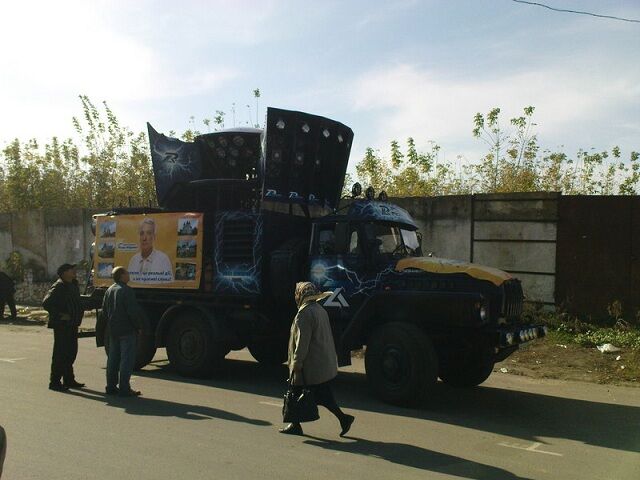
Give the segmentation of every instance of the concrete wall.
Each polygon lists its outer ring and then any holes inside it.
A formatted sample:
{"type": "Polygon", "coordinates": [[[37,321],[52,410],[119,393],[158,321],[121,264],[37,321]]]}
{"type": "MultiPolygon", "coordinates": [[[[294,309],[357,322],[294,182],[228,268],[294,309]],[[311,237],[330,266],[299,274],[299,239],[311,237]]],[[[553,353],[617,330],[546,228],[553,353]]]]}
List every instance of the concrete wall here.
{"type": "MultiPolygon", "coordinates": [[[[78,263],[89,259],[89,251],[93,238],[91,231],[91,220],[92,210],[76,209],[72,210],[38,210],[0,214],[0,267],[4,264],[11,252],[17,251],[21,254],[25,270],[25,280],[17,284],[16,301],[27,304],[39,304],[44,294],[56,276],[57,267],[64,263],[78,263]]],[[[86,272],[79,268],[78,277],[82,285],[85,280],[86,272]]]]}
{"type": "Polygon", "coordinates": [[[508,271],[521,280],[527,301],[552,305],[554,301],[556,262],[556,244],[559,194],[553,193],[518,193],[514,194],[471,195],[422,198],[394,198],[390,200],[409,211],[416,221],[423,235],[423,250],[425,254],[432,252],[434,256],[478,263],[508,271]]]}
{"type": "Polygon", "coordinates": [[[11,214],[0,214],[0,261],[5,261],[13,250],[13,245],[11,229],[11,214]]]}
{"type": "MultiPolygon", "coordinates": [[[[75,263],[89,259],[89,250],[87,246],[87,240],[90,244],[92,240],[86,238],[87,229],[85,223],[85,215],[83,210],[76,209],[74,210],[59,210],[47,211],[45,215],[45,227],[44,236],[46,244],[47,256],[46,260],[48,277],[55,277],[58,266],[64,263],[75,263]]],[[[89,225],[89,236],[92,237],[91,233],[89,225]]]]}
{"type": "MultiPolygon", "coordinates": [[[[397,198],[391,200],[409,211],[416,221],[423,235],[423,249],[425,253],[433,252],[434,256],[470,261],[495,267],[508,271],[521,280],[528,301],[553,305],[556,275],[556,248],[558,225],[558,193],[527,193],[462,196],[397,198]]],[[[18,250],[33,273],[32,278],[33,285],[41,281],[43,286],[54,278],[57,266],[65,262],[76,263],[89,259],[89,249],[92,242],[91,223],[92,210],[79,209],[60,211],[32,211],[0,215],[0,260],[4,261],[12,250],[18,250]]],[[[32,296],[36,297],[41,294],[39,286],[32,296]]]]}
{"type": "Polygon", "coordinates": [[[390,200],[406,209],[416,221],[423,236],[423,249],[426,254],[432,252],[434,256],[456,259],[466,261],[470,260],[471,230],[471,209],[472,205],[470,196],[449,196],[445,197],[427,197],[395,198],[390,200]]]}

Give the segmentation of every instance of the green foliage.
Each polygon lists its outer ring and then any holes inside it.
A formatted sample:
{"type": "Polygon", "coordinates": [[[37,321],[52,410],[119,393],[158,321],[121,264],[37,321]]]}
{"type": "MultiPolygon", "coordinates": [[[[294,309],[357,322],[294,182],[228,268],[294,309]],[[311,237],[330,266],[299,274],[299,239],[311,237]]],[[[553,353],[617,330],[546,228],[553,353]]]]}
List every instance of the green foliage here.
{"type": "MultiPolygon", "coordinates": [[[[128,205],[137,206],[156,204],[155,188],[148,139],[145,133],[136,133],[121,125],[116,115],[104,101],[97,107],[86,95],[80,95],[82,115],[73,118],[72,122],[78,138],[62,140],[54,136],[50,142],[42,145],[35,140],[22,141],[16,139],[7,144],[0,153],[0,212],[17,211],[42,208],[109,208],[128,205]]],[[[225,128],[225,112],[218,109],[212,119],[203,118],[202,123],[209,131],[225,128]]],[[[179,137],[190,142],[201,133],[193,116],[189,120],[189,128],[179,137]]],[[[261,94],[259,89],[255,89],[252,94],[256,101],[256,112],[261,94]]],[[[175,137],[177,132],[170,131],[168,136],[175,137]]]]}
{"type": "Polygon", "coordinates": [[[640,310],[635,316],[627,321],[621,318],[623,313],[622,304],[618,301],[614,301],[608,307],[609,318],[601,319],[598,325],[590,322],[585,322],[576,317],[563,312],[548,311],[526,304],[523,313],[523,321],[546,325],[550,330],[550,336],[557,342],[566,344],[573,343],[587,347],[593,347],[606,343],[610,343],[618,347],[631,349],[640,351],[640,310]]]}
{"type": "Polygon", "coordinates": [[[116,116],[105,102],[98,109],[87,96],[80,96],[83,116],[72,120],[80,142],[69,139],[62,141],[55,137],[48,143],[41,145],[35,140],[22,142],[16,138],[2,150],[2,164],[0,179],[0,211],[16,211],[41,208],[73,208],[78,207],[107,208],[127,204],[144,205],[155,201],[155,190],[151,168],[148,143],[145,133],[135,134],[125,127],[121,126],[116,116]]]}
{"type": "MultiPolygon", "coordinates": [[[[391,141],[389,155],[367,147],[364,157],[356,166],[357,179],[364,187],[373,186],[377,191],[384,190],[391,196],[425,196],[490,192],[558,191],[568,194],[636,195],[640,189],[640,154],[633,150],[626,160],[617,146],[609,152],[580,149],[574,157],[562,151],[541,151],[535,131],[534,107],[528,105],[520,115],[509,121],[510,131],[502,127],[499,108],[494,108],[486,114],[477,113],[473,119],[473,136],[487,144],[488,153],[476,161],[467,162],[458,157],[461,164],[457,166],[441,158],[441,146],[431,141],[425,151],[419,149],[413,137],[408,137],[403,147],[397,140],[391,141]]],[[[6,144],[0,155],[0,212],[45,208],[107,208],[123,205],[146,205],[155,203],[155,192],[148,141],[145,133],[135,133],[121,124],[106,102],[96,107],[87,96],[80,96],[82,115],[72,121],[80,140],[52,138],[50,142],[42,145],[35,140],[22,141],[16,139],[6,144]]],[[[217,109],[212,119],[204,118],[202,123],[208,131],[225,129],[225,112],[217,109]]],[[[194,117],[190,117],[189,127],[180,137],[189,142],[201,134],[194,117]]],[[[256,104],[256,123],[257,127],[260,88],[252,91],[256,104]]],[[[344,193],[349,193],[353,179],[349,178],[344,185],[344,193]]],[[[235,102],[232,109],[235,124],[235,102]]],[[[173,130],[168,136],[177,136],[173,130]]]]}
{"type": "Polygon", "coordinates": [[[623,347],[640,350],[640,330],[636,329],[629,330],[625,330],[610,328],[599,328],[601,329],[587,330],[586,332],[577,334],[574,339],[575,343],[589,347],[593,347],[607,343],[611,343],[617,347],[623,347]]]}
{"type": "Polygon", "coordinates": [[[441,161],[439,157],[440,146],[430,141],[430,150],[423,152],[418,151],[414,139],[410,136],[406,141],[406,147],[404,153],[399,143],[396,139],[391,142],[389,159],[382,156],[379,151],[370,148],[366,150],[364,158],[356,166],[356,173],[359,181],[366,186],[372,186],[377,191],[383,190],[392,196],[406,196],[441,195],[463,193],[468,193],[467,187],[456,174],[453,166],[449,163],[441,161]]]}
{"type": "Polygon", "coordinates": [[[365,187],[371,185],[377,190],[384,189],[392,196],[421,196],[474,193],[494,193],[548,191],[561,192],[565,194],[581,194],[624,195],[637,194],[640,186],[640,153],[632,151],[627,161],[623,159],[619,147],[614,147],[611,152],[580,149],[573,158],[563,151],[541,151],[535,131],[534,106],[526,106],[520,116],[510,119],[508,129],[502,128],[500,108],[491,109],[487,114],[477,113],[473,119],[472,135],[487,145],[488,151],[484,156],[476,161],[466,162],[457,167],[440,158],[440,146],[430,141],[427,151],[419,151],[412,137],[407,139],[404,154],[397,140],[391,141],[388,159],[372,149],[367,149],[365,156],[356,166],[357,177],[365,187]]]}
{"type": "Polygon", "coordinates": [[[17,251],[12,251],[4,263],[4,269],[7,274],[16,282],[22,282],[24,279],[25,267],[23,261],[22,255],[17,251]]]}

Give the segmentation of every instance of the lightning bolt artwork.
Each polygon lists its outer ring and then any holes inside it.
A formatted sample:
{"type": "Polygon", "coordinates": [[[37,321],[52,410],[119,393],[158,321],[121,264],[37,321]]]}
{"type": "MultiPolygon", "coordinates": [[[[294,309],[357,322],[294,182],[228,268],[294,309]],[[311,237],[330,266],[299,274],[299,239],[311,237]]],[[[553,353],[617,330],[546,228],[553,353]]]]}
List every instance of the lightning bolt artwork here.
{"type": "Polygon", "coordinates": [[[256,295],[260,294],[262,255],[261,241],[263,234],[263,216],[237,211],[220,213],[216,218],[215,229],[216,233],[215,237],[216,245],[214,260],[215,273],[214,280],[214,287],[216,291],[238,295],[256,295]],[[251,249],[251,258],[247,258],[247,261],[231,261],[225,257],[225,228],[230,228],[231,224],[241,223],[253,229],[253,245],[251,249]]]}

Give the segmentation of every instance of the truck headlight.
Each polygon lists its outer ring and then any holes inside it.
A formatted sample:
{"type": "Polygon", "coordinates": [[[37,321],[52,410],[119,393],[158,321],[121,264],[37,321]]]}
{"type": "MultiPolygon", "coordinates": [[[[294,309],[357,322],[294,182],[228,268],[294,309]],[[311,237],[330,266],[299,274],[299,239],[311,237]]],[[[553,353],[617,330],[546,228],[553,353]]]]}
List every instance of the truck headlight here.
{"type": "Polygon", "coordinates": [[[479,310],[479,315],[482,322],[484,322],[487,320],[488,316],[487,311],[485,306],[482,306],[479,310]]]}
{"type": "Polygon", "coordinates": [[[514,333],[510,332],[507,332],[505,336],[506,342],[508,345],[512,345],[514,342],[514,333]]]}

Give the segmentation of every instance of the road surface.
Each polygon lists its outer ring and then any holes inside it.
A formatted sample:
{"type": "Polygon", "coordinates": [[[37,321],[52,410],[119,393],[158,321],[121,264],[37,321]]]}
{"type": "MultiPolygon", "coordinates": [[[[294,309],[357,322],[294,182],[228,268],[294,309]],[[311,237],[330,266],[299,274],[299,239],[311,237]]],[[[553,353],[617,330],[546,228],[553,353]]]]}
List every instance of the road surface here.
{"type": "Polygon", "coordinates": [[[255,363],[245,351],[231,353],[222,372],[207,380],[183,380],[168,369],[164,349],[159,350],[153,363],[137,374],[132,383],[145,394],[142,398],[122,399],[103,396],[105,353],[95,347],[94,338],[81,338],[75,375],[88,386],[72,393],[58,393],[47,390],[52,332],[41,325],[9,325],[0,323],[0,423],[7,431],[9,444],[3,480],[44,479],[262,479],[436,479],[453,478],[510,480],[515,479],[640,479],[640,389],[534,379],[496,373],[480,388],[459,391],[439,384],[434,398],[419,409],[404,409],[383,404],[369,396],[361,360],[340,373],[335,387],[338,400],[356,419],[349,438],[339,439],[337,422],[327,411],[321,411],[321,420],[304,426],[306,437],[292,437],[279,435],[284,369],[265,368],[255,363]]]}

